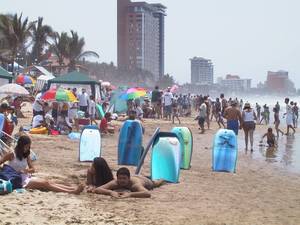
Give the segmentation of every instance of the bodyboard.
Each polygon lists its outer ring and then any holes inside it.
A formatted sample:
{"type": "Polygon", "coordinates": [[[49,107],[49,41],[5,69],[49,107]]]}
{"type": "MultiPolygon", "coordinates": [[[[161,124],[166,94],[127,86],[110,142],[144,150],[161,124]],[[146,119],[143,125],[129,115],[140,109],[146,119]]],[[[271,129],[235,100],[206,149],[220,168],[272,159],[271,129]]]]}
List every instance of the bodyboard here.
{"type": "Polygon", "coordinates": [[[100,157],[101,155],[101,135],[99,130],[97,126],[85,126],[83,130],[80,137],[79,157],[79,161],[82,162],[89,162],[93,161],[95,157],[100,157]]]}
{"type": "Polygon", "coordinates": [[[173,133],[161,132],[157,136],[153,143],[151,159],[151,179],[153,180],[162,179],[169,182],[176,183],[179,181],[180,170],[181,154],[180,143],[177,136],[173,133]]]}
{"type": "Polygon", "coordinates": [[[96,109],[98,114],[101,120],[103,118],[105,114],[103,109],[102,105],[98,104],[96,104],[96,109]]]}
{"type": "Polygon", "coordinates": [[[118,148],[118,164],[121,165],[132,165],[137,166],[140,160],[142,153],[142,135],[143,137],[142,127],[139,121],[135,120],[129,120],[125,121],[120,131],[119,137],[118,148]]]}
{"type": "Polygon", "coordinates": [[[235,133],[231,130],[225,129],[221,129],[215,134],[213,146],[212,157],[213,171],[226,172],[231,172],[235,173],[236,171],[237,156],[238,152],[237,139],[235,133]]]}
{"type": "Polygon", "coordinates": [[[186,127],[174,127],[171,131],[177,135],[180,142],[181,148],[181,169],[190,169],[191,165],[192,154],[193,148],[193,138],[192,133],[190,129],[186,127]]]}

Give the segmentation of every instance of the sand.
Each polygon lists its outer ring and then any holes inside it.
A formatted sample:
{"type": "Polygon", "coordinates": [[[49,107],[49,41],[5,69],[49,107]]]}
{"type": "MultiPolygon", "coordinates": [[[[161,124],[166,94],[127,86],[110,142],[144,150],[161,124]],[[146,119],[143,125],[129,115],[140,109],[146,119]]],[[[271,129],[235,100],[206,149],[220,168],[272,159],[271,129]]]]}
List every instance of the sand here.
{"type": "MultiPolygon", "coordinates": [[[[250,154],[244,154],[244,143],[240,141],[238,161],[236,174],[211,172],[211,152],[213,135],[217,129],[216,123],[212,123],[212,129],[203,134],[199,134],[198,126],[192,118],[183,118],[181,126],[187,126],[192,130],[194,137],[194,150],[191,170],[181,170],[180,183],[176,184],[168,184],[152,191],[152,197],[148,199],[114,199],[108,196],[97,195],[84,192],[79,196],[62,193],[44,192],[35,190],[1,196],[0,219],[0,224],[140,224],[168,224],[241,225],[269,224],[288,225],[295,225],[300,224],[300,179],[299,174],[291,172],[260,159],[256,159],[250,154]]],[[[78,152],[79,142],[70,140],[65,136],[31,135],[33,141],[32,148],[38,155],[38,161],[34,162],[37,172],[35,176],[52,180],[58,182],[69,182],[72,186],[86,181],[86,171],[90,163],[78,163],[78,152]]],[[[117,161],[117,146],[118,134],[112,136],[108,135],[103,137],[103,156],[115,172],[118,168],[117,161]]],[[[167,121],[146,120],[144,124],[146,131],[144,138],[144,144],[149,140],[156,127],[160,127],[162,131],[169,131],[174,125],[167,121]]],[[[149,154],[141,173],[149,176],[149,154]]],[[[29,118],[19,120],[21,124],[29,124],[29,118]]],[[[262,133],[267,127],[261,126],[255,132],[262,133]]],[[[131,172],[136,168],[131,167],[131,172]]],[[[257,146],[254,151],[258,151],[257,146]]]]}

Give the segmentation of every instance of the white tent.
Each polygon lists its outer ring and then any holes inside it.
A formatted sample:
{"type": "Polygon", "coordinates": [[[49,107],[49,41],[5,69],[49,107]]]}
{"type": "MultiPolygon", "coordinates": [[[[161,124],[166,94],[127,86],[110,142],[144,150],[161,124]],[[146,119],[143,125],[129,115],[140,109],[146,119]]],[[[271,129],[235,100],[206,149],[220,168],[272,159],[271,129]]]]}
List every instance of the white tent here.
{"type": "Polygon", "coordinates": [[[36,92],[37,91],[41,91],[44,86],[48,81],[49,80],[55,78],[52,74],[53,73],[51,73],[44,68],[40,66],[35,66],[35,68],[39,70],[39,71],[43,73],[43,74],[38,77],[37,80],[35,87],[36,92]]]}

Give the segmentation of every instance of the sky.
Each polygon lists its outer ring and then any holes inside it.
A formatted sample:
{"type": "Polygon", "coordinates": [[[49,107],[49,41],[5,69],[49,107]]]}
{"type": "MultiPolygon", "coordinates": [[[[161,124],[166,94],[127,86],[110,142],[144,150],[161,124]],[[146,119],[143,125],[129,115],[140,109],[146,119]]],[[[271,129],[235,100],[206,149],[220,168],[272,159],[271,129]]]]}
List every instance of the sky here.
{"type": "MultiPolygon", "coordinates": [[[[149,0],[148,3],[161,3],[167,7],[167,15],[165,19],[165,73],[169,73],[180,83],[190,82],[190,58],[197,56],[211,59],[214,65],[214,73],[215,79],[230,74],[238,75],[242,78],[251,78],[254,88],[258,82],[266,80],[267,71],[288,70],[290,79],[300,88],[300,28],[299,24],[300,18],[300,0],[187,0],[183,1],[177,0],[149,0]]],[[[83,1],[65,0],[51,0],[46,1],[30,0],[23,1],[17,0],[0,0],[0,13],[23,13],[24,16],[28,16],[30,20],[35,20],[40,16],[44,17],[44,23],[52,26],[57,32],[75,30],[79,35],[84,37],[86,43],[85,50],[92,50],[97,52],[100,56],[99,62],[104,62],[117,64],[117,0],[87,0],[83,1]]]]}

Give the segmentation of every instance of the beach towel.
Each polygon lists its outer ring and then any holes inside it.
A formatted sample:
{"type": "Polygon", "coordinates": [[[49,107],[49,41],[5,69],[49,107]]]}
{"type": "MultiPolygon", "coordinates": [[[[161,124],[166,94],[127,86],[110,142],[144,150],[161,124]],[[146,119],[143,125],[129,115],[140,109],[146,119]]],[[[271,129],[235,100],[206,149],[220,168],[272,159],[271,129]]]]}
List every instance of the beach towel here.
{"type": "Polygon", "coordinates": [[[227,129],[232,130],[233,130],[236,135],[238,135],[239,125],[239,124],[238,120],[228,120],[227,123],[227,129]]]}
{"type": "Polygon", "coordinates": [[[2,169],[1,171],[0,169],[0,179],[2,179],[8,181],[8,180],[12,183],[13,189],[22,188],[22,178],[21,174],[16,171],[11,167],[8,165],[4,165],[2,169]]]}

